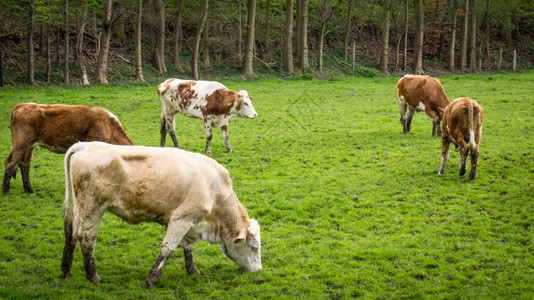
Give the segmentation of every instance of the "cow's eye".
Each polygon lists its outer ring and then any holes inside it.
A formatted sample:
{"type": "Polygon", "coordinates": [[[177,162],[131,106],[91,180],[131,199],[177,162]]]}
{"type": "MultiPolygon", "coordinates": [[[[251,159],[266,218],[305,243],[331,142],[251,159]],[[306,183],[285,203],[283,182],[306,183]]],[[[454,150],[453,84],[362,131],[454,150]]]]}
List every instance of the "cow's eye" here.
{"type": "Polygon", "coordinates": [[[244,102],[244,105],[246,106],[250,105],[248,103],[244,102]]]}

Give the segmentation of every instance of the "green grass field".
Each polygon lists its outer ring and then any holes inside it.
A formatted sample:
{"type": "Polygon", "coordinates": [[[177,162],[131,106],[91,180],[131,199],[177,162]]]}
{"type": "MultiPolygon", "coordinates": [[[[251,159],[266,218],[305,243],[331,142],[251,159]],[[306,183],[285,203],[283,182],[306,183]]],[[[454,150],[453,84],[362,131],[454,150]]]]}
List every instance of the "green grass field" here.
{"type": "MultiPolygon", "coordinates": [[[[534,72],[521,73],[448,76],[440,78],[450,99],[466,96],[476,99],[485,111],[477,180],[469,181],[458,176],[459,152],[452,147],[446,175],[436,176],[440,163],[441,139],[431,137],[431,121],[422,113],[415,114],[411,135],[402,135],[395,86],[397,78],[336,78],[328,80],[262,80],[247,82],[221,81],[231,89],[248,91],[259,114],[257,119],[231,119],[230,124],[230,142],[235,152],[227,154],[219,131],[214,132],[211,155],[231,172],[236,193],[251,216],[259,220],[262,231],[263,271],[245,274],[223,255],[218,245],[201,242],[195,247],[195,258],[202,275],[186,275],[182,251],[177,251],[161,274],[155,288],[147,290],[144,280],[157,257],[166,228],[156,224],[128,225],[112,214],[106,214],[101,225],[95,252],[96,266],[104,282],[96,286],[85,279],[81,251],[77,247],[71,279],[61,280],[60,264],[63,246],[63,208],[64,190],[63,156],[39,148],[35,153],[30,176],[36,194],[23,194],[20,174],[11,182],[11,196],[0,196],[0,298],[159,298],[333,298],[517,298],[532,299],[534,295],[534,72]]],[[[160,106],[154,85],[127,85],[83,88],[0,88],[0,157],[5,160],[10,150],[9,110],[16,104],[23,102],[80,104],[105,107],[118,116],[135,144],[158,147],[160,106]]],[[[177,115],[177,137],[186,150],[202,152],[206,143],[202,121],[177,115]]]]}

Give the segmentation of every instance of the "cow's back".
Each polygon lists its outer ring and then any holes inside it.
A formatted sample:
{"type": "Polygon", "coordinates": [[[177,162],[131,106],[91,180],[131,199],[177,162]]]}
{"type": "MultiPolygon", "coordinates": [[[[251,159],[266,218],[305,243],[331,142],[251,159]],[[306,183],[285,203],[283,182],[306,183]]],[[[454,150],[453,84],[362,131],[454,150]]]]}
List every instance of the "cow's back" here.
{"type": "Polygon", "coordinates": [[[72,156],[71,165],[73,186],[95,188],[87,192],[97,199],[106,199],[109,210],[130,223],[137,223],[145,221],[152,221],[167,225],[171,213],[179,206],[189,201],[189,205],[194,205],[204,207],[211,207],[214,195],[227,194],[232,187],[224,182],[229,180],[228,171],[209,157],[175,148],[161,148],[130,146],[114,146],[98,143],[91,143],[88,150],[79,152],[72,156]]]}
{"type": "Polygon", "coordinates": [[[400,79],[397,83],[398,97],[402,96],[404,101],[413,107],[417,107],[421,101],[426,106],[430,106],[432,110],[436,110],[439,108],[437,107],[446,108],[449,102],[445,92],[439,80],[427,75],[406,75],[400,79]]]}
{"type": "Polygon", "coordinates": [[[207,106],[207,98],[218,90],[226,90],[227,88],[222,83],[211,81],[195,81],[172,78],[168,79],[158,86],[158,92],[162,105],[164,109],[172,107],[173,110],[178,111],[188,116],[202,118],[201,108],[202,109],[207,106]]]}

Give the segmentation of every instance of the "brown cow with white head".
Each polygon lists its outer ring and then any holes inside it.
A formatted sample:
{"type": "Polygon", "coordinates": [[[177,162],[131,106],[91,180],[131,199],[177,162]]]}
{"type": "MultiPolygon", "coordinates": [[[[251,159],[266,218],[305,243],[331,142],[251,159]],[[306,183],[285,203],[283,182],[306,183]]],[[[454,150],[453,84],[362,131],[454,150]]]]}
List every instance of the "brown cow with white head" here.
{"type": "Polygon", "coordinates": [[[228,89],[219,82],[209,81],[199,81],[183,80],[171,78],[158,85],[158,94],[162,105],[161,124],[161,146],[165,147],[166,133],[168,132],[172,139],[175,147],[181,148],[175,134],[175,116],[177,112],[189,117],[198,118],[203,120],[206,132],[206,145],[205,152],[210,154],[211,150],[212,128],[221,128],[222,135],[228,152],[232,152],[228,139],[228,121],[234,116],[242,118],[257,118],[257,113],[252,105],[252,101],[253,97],[248,95],[247,91],[243,90],[236,92],[228,89]]]}
{"type": "Polygon", "coordinates": [[[10,180],[15,175],[17,166],[20,166],[24,191],[29,193],[33,193],[29,178],[30,164],[36,147],[40,146],[56,153],[64,153],[75,143],[82,141],[101,141],[113,144],[126,145],[134,145],[123,129],[117,117],[110,112],[103,108],[80,105],[44,105],[32,103],[23,103],[15,106],[11,111],[10,120],[12,143],[11,151],[5,161],[5,171],[2,189],[4,195],[9,194],[10,180]]]}
{"type": "Polygon", "coordinates": [[[477,166],[479,157],[479,150],[482,132],[483,117],[484,111],[475,100],[465,97],[455,99],[446,109],[441,109],[443,122],[442,149],[442,158],[440,168],[437,174],[444,174],[446,165],[449,155],[449,148],[451,141],[456,147],[460,147],[461,160],[459,166],[459,173],[461,177],[466,173],[466,158],[470,153],[471,163],[471,170],[469,174],[469,180],[475,179],[477,166]]]}
{"type": "Polygon", "coordinates": [[[440,121],[440,115],[439,108],[445,109],[449,103],[447,96],[439,80],[427,75],[406,75],[397,81],[397,88],[398,100],[401,117],[400,119],[403,126],[403,134],[409,134],[413,116],[416,111],[424,111],[427,116],[432,119],[433,125],[432,136],[441,136],[440,121]]]}
{"type": "Polygon", "coordinates": [[[248,214],[235,195],[229,173],[225,168],[209,157],[175,148],[168,148],[112,145],[100,142],[76,143],[68,151],[65,158],[66,193],[64,202],[65,216],[65,244],[62,261],[62,269],[64,277],[70,276],[75,247],[80,241],[87,279],[96,282],[101,281],[95,266],[93,253],[100,220],[105,212],[109,211],[131,224],[143,222],[154,222],[167,226],[167,232],[164,238],[159,256],[149,273],[146,282],[149,287],[154,285],[165,263],[180,244],[184,250],[187,273],[199,273],[193,258],[193,247],[196,242],[202,240],[219,244],[224,254],[235,262],[240,268],[253,272],[262,269],[261,258],[260,228],[257,221],[249,218],[248,214]],[[73,204],[74,210],[71,205],[71,196],[73,204]]]}

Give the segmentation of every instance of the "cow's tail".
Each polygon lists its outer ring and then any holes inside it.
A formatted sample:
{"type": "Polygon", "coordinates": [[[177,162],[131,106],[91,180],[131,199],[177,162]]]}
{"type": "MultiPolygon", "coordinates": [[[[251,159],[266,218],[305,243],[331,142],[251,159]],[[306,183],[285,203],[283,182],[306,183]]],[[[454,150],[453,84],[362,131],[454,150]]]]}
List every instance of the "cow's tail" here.
{"type": "Polygon", "coordinates": [[[84,143],[80,142],[75,144],[71,147],[70,147],[65,156],[64,162],[65,176],[65,189],[64,212],[64,232],[65,242],[61,267],[63,273],[63,277],[65,278],[71,275],[71,270],[73,259],[73,255],[77,242],[77,236],[76,238],[73,229],[74,217],[73,208],[71,204],[71,197],[73,196],[71,172],[70,169],[71,159],[74,154],[80,151],[87,149],[89,143],[84,143]]]}
{"type": "Polygon", "coordinates": [[[468,116],[469,134],[469,147],[471,151],[475,150],[476,148],[476,144],[474,134],[474,129],[475,131],[474,124],[475,119],[474,121],[475,116],[474,112],[473,103],[470,99],[467,99],[468,116]]]}

